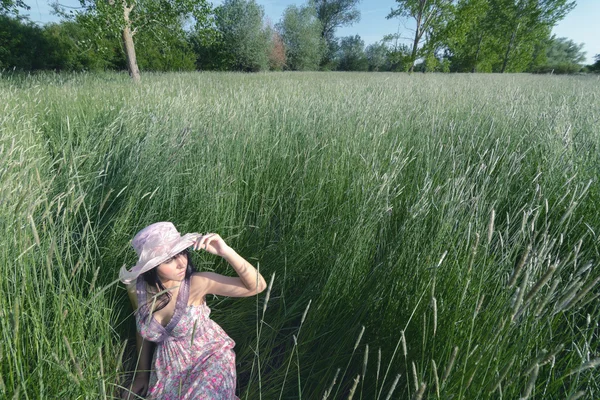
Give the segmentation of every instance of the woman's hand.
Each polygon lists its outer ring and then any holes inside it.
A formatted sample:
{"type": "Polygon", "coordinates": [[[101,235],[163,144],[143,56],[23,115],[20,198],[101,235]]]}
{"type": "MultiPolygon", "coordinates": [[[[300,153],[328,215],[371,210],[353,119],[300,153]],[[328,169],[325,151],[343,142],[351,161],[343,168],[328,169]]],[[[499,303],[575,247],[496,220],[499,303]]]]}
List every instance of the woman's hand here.
{"type": "Polygon", "coordinates": [[[228,253],[231,249],[219,235],[215,233],[207,233],[199,238],[193,246],[195,250],[199,249],[203,249],[212,254],[223,257],[228,253]]]}
{"type": "Polygon", "coordinates": [[[124,390],[122,394],[122,399],[131,400],[138,399],[145,396],[148,390],[149,382],[149,377],[144,375],[136,375],[136,376],[129,389],[124,390]]]}

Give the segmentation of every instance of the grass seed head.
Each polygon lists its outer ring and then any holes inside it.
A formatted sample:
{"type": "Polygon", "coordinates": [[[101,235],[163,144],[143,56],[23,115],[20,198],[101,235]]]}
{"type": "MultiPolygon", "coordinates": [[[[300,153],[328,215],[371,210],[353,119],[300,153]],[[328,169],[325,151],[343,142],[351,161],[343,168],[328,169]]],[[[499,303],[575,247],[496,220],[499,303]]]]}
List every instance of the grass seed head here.
{"type": "Polygon", "coordinates": [[[417,372],[416,366],[413,360],[411,363],[412,367],[412,371],[414,382],[415,387],[415,391],[417,391],[419,387],[418,377],[417,372]]]}
{"type": "Polygon", "coordinates": [[[459,348],[456,345],[453,350],[443,375],[442,378],[442,386],[448,378],[452,370],[454,363],[456,359],[459,348]]]}
{"type": "Polygon", "coordinates": [[[360,375],[357,375],[355,379],[353,380],[353,384],[350,390],[347,400],[352,400],[359,382],[360,380],[360,375]]]}
{"type": "Polygon", "coordinates": [[[438,374],[437,367],[436,363],[434,359],[431,360],[432,364],[432,370],[434,377],[434,381],[436,393],[438,400],[440,397],[440,386],[438,374]]]}
{"type": "Polygon", "coordinates": [[[495,218],[495,209],[492,209],[488,226],[488,232],[487,241],[488,245],[491,243],[492,235],[493,237],[495,218]]]}
{"type": "Polygon", "coordinates": [[[386,397],[386,400],[390,400],[395,389],[399,381],[401,375],[399,373],[397,376],[396,374],[395,380],[394,380],[386,397]]]}
{"type": "Polygon", "coordinates": [[[353,350],[354,351],[356,350],[359,345],[365,330],[365,326],[363,325],[355,343],[353,350]]]}
{"type": "Polygon", "coordinates": [[[369,350],[369,345],[367,344],[366,343],[364,356],[363,360],[363,364],[362,373],[363,381],[366,374],[367,366],[368,362],[369,350]]]}
{"type": "Polygon", "coordinates": [[[539,365],[535,364],[534,368],[533,368],[528,381],[525,391],[524,396],[523,394],[522,399],[528,399],[531,395],[535,386],[535,382],[536,382],[539,371],[539,365]]]}
{"type": "Polygon", "coordinates": [[[425,392],[426,386],[427,385],[423,382],[422,382],[419,387],[417,391],[413,394],[412,399],[413,400],[422,400],[425,392]]]}

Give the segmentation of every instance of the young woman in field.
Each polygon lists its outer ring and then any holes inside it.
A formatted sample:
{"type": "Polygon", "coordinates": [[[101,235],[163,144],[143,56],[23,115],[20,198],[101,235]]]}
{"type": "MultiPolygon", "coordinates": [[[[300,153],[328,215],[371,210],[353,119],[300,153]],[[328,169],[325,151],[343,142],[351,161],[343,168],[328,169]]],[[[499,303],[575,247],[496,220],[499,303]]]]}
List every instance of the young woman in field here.
{"type": "Polygon", "coordinates": [[[209,318],[210,311],[204,298],[208,294],[237,297],[251,296],[263,291],[266,286],[264,278],[254,267],[227,245],[219,235],[212,233],[205,234],[189,233],[182,236],[171,222],[158,222],[143,229],[134,236],[132,244],[139,258],[137,264],[128,271],[124,266],[120,272],[120,280],[127,285],[128,293],[135,312],[137,331],[137,368],[130,388],[123,393],[124,399],[133,399],[145,396],[150,399],[174,400],[184,399],[237,400],[235,393],[236,381],[234,342],[221,327],[209,318]],[[189,247],[195,250],[200,249],[224,258],[237,272],[238,277],[229,277],[210,272],[195,272],[189,257],[189,247]]]}

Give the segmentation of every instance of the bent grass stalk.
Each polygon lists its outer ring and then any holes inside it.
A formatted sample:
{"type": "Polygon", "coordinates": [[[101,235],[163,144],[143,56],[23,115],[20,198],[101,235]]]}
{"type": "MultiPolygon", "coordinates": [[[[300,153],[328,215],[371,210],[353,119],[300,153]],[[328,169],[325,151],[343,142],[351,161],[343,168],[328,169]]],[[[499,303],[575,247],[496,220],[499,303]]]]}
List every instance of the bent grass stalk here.
{"type": "Polygon", "coordinates": [[[434,378],[434,381],[436,393],[436,396],[439,400],[440,396],[440,386],[437,368],[437,366],[434,359],[431,360],[432,364],[432,370],[434,378]]]}
{"type": "Polygon", "coordinates": [[[338,386],[334,395],[334,398],[337,398],[337,394],[339,390],[349,366],[356,351],[359,345],[365,330],[365,326],[363,325],[355,343],[353,350],[340,379],[340,386],[338,386]]]}
{"type": "Polygon", "coordinates": [[[401,375],[399,374],[397,374],[393,382],[387,395],[385,400],[390,400],[394,392],[399,381],[401,375]]]}
{"type": "Polygon", "coordinates": [[[337,368],[336,372],[332,381],[330,385],[326,390],[323,396],[322,400],[327,400],[337,381],[338,376],[341,369],[339,368],[337,368]]]}
{"type": "MultiPolygon", "coordinates": [[[[271,276],[267,289],[263,305],[261,318],[256,320],[256,344],[255,353],[250,372],[251,378],[253,375],[255,364],[257,365],[258,376],[259,384],[259,395],[262,399],[262,380],[261,371],[259,350],[260,344],[260,339],[262,332],[262,328],[264,324],[264,319],[270,298],[271,291],[273,286],[275,275],[275,271],[271,276]]],[[[257,264],[257,275],[259,272],[259,264],[257,264]]],[[[258,294],[257,296],[257,315],[258,313],[258,294]]],[[[257,287],[258,285],[258,274],[257,276],[257,287]]],[[[246,399],[248,395],[247,392],[246,399]]]]}
{"type": "Polygon", "coordinates": [[[379,399],[382,390],[388,374],[391,368],[394,359],[399,347],[402,342],[403,344],[403,351],[406,355],[406,342],[404,336],[405,331],[408,327],[423,298],[427,292],[428,288],[432,281],[429,281],[422,293],[417,303],[413,309],[411,314],[403,330],[401,330],[401,337],[397,342],[385,372],[381,386],[380,390],[377,397],[379,399]]]}
{"type": "Polygon", "coordinates": [[[367,344],[366,343],[363,361],[363,367],[362,372],[360,376],[362,377],[361,381],[361,385],[360,398],[362,400],[363,390],[364,386],[364,382],[366,375],[367,368],[369,355],[369,345],[367,344]]]}
{"type": "Polygon", "coordinates": [[[347,399],[350,400],[352,400],[354,396],[357,386],[359,382],[361,374],[357,375],[353,381],[353,384],[351,388],[347,399]]]}
{"type": "MultiPolygon", "coordinates": [[[[301,322],[296,335],[293,336],[294,344],[292,350],[292,354],[290,355],[284,376],[283,382],[281,388],[279,399],[282,398],[285,385],[287,377],[293,356],[293,355],[296,350],[296,355],[298,356],[296,349],[298,343],[298,339],[304,322],[311,305],[312,299],[308,303],[301,318],[301,322]]],[[[336,379],[334,378],[334,384],[336,379]]],[[[336,375],[337,378],[337,372],[336,375]]],[[[299,364],[298,367],[299,369],[299,364]]],[[[339,373],[339,368],[338,371],[339,373]]]]}

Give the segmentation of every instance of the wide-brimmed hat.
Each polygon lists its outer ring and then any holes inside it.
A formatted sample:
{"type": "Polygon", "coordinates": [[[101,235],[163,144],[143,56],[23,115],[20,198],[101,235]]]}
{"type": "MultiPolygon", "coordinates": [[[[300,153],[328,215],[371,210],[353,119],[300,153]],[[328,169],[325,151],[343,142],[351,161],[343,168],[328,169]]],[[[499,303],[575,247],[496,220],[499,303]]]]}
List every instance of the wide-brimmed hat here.
{"type": "Polygon", "coordinates": [[[119,278],[123,283],[128,284],[132,282],[141,274],[159,265],[165,261],[191,246],[202,236],[198,233],[189,233],[182,236],[171,222],[157,222],[146,227],[137,233],[132,240],[132,245],[138,256],[138,262],[128,271],[124,265],[119,272],[119,278]]]}

